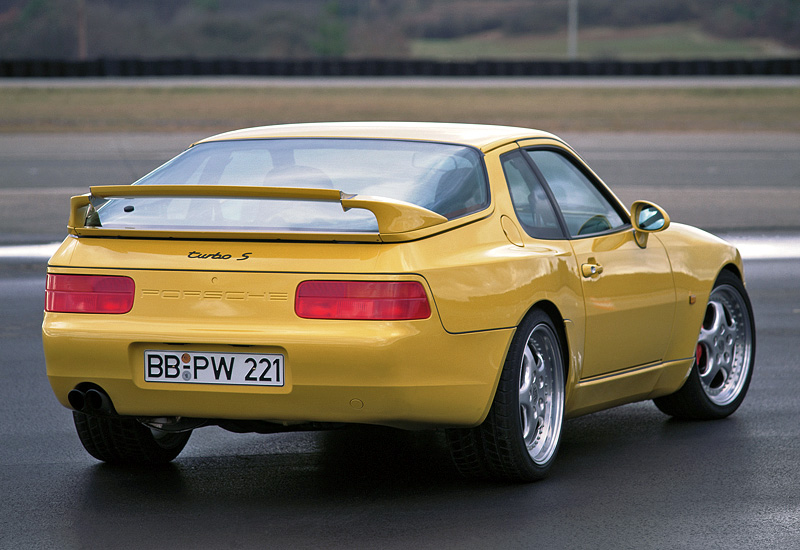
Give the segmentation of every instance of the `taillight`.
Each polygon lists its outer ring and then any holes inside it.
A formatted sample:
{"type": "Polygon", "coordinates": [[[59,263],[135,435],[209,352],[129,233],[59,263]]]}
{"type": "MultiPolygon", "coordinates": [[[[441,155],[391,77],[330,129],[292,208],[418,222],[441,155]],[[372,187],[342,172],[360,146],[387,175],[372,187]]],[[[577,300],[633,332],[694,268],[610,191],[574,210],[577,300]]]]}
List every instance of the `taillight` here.
{"type": "Polygon", "coordinates": [[[422,283],[414,281],[376,282],[372,281],[303,281],[297,288],[295,304],[295,312],[299,317],[313,319],[370,320],[407,320],[428,318],[432,312],[422,283]]]}
{"type": "Polygon", "coordinates": [[[132,278],[120,276],[100,276],[78,275],[47,274],[45,310],[49,312],[84,313],[123,314],[130,311],[133,304],[135,292],[135,284],[132,278]]]}

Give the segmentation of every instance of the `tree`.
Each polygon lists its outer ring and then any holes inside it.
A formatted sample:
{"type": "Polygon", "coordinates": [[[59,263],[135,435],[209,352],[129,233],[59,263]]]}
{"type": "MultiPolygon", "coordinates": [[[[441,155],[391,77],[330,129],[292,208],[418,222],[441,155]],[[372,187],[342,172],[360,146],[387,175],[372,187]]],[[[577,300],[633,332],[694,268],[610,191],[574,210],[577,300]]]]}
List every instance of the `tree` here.
{"type": "Polygon", "coordinates": [[[341,17],[338,2],[331,0],[325,4],[323,11],[321,20],[318,27],[318,38],[312,42],[312,46],[316,54],[327,57],[342,57],[347,51],[347,26],[341,17]]]}

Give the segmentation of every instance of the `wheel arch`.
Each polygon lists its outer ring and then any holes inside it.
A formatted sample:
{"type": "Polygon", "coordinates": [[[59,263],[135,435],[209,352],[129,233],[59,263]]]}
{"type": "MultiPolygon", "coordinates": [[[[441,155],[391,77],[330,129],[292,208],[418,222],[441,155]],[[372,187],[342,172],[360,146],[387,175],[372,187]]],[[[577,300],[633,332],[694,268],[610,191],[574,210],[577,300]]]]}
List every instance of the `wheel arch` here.
{"type": "Polygon", "coordinates": [[[737,340],[736,348],[717,348],[717,361],[720,361],[720,354],[724,350],[726,358],[730,353],[730,363],[719,371],[736,371],[735,376],[726,376],[718,383],[721,393],[714,395],[721,396],[719,401],[707,390],[713,384],[712,380],[703,381],[697,358],[693,363],[687,379],[681,388],[674,393],[657,397],[654,401],[657,407],[664,413],[682,419],[705,420],[724,418],[736,411],[746,395],[755,365],[756,347],[756,331],[754,313],[740,271],[736,265],[726,264],[720,270],[714,283],[709,302],[717,289],[730,293],[731,299],[717,298],[718,307],[725,307],[724,317],[731,320],[736,318],[735,311],[746,317],[747,321],[740,325],[731,321],[727,323],[729,328],[719,332],[713,326],[705,327],[700,330],[699,343],[705,342],[703,356],[711,355],[708,349],[726,345],[719,343],[727,340],[727,346],[733,346],[732,341],[737,340]],[[727,389],[721,384],[727,385],[725,379],[733,380],[735,384],[727,389]],[[747,364],[736,365],[739,361],[739,358],[747,364]],[[726,306],[718,305],[722,301],[726,302],[726,306]],[[722,290],[726,286],[732,290],[722,290]],[[727,313],[728,308],[732,308],[731,313],[727,313]],[[702,331],[706,331],[705,338],[702,331]]]}
{"type": "MultiPolygon", "coordinates": [[[[513,342],[525,320],[536,312],[541,311],[549,318],[555,328],[561,347],[562,366],[564,370],[564,379],[566,388],[569,388],[575,377],[570,360],[570,343],[565,326],[566,320],[555,303],[547,299],[541,299],[535,302],[522,314],[514,327],[514,331],[507,341],[502,361],[503,365],[511,352],[513,342]]],[[[498,389],[502,372],[502,368],[498,370],[490,396],[480,420],[481,424],[485,420],[498,389]]]]}
{"type": "Polygon", "coordinates": [[[734,263],[728,263],[723,265],[717,277],[718,280],[720,275],[726,271],[737,277],[744,284],[744,277],[742,272],[740,268],[734,263]]]}
{"type": "Polygon", "coordinates": [[[729,263],[724,265],[715,279],[714,286],[716,286],[723,275],[723,274],[728,273],[738,279],[744,289],[744,295],[743,297],[747,304],[753,333],[753,354],[755,354],[756,340],[755,313],[753,309],[751,300],[747,291],[743,272],[740,266],[734,263],[729,263]]]}
{"type": "Polygon", "coordinates": [[[569,384],[570,366],[570,344],[565,326],[565,319],[557,305],[553,302],[546,299],[542,299],[532,305],[525,314],[518,325],[527,317],[537,310],[543,311],[551,320],[556,330],[561,345],[562,365],[564,370],[565,382],[569,384]]]}
{"type": "Polygon", "coordinates": [[[520,320],[509,348],[488,414],[466,440],[464,431],[451,434],[451,451],[461,471],[467,473],[482,471],[495,478],[515,481],[536,481],[546,476],[557,453],[560,441],[566,400],[564,382],[567,371],[562,363],[566,345],[563,315],[553,302],[543,299],[531,305],[520,320]],[[536,346],[536,365],[524,360],[529,345],[536,346]],[[558,346],[562,364],[560,369],[554,363],[556,356],[554,346],[558,346]],[[479,450],[483,461],[475,460],[479,450]],[[553,336],[558,339],[557,343],[552,341],[553,336]],[[529,344],[535,339],[538,344],[529,344]]]}

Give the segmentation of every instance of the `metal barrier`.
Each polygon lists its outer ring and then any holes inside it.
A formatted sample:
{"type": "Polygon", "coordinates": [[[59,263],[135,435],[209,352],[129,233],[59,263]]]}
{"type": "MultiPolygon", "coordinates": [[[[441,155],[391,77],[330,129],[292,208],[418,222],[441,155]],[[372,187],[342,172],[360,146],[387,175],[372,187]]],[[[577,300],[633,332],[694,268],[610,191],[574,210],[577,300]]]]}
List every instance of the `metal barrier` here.
{"type": "Polygon", "coordinates": [[[643,61],[508,61],[495,60],[463,61],[443,61],[412,59],[270,59],[264,60],[242,59],[146,59],[122,58],[84,61],[33,59],[0,59],[0,78],[126,77],[177,76],[260,76],[293,77],[525,77],[612,76],[645,76],[649,77],[670,76],[800,76],[800,58],[679,60],[643,61]]]}

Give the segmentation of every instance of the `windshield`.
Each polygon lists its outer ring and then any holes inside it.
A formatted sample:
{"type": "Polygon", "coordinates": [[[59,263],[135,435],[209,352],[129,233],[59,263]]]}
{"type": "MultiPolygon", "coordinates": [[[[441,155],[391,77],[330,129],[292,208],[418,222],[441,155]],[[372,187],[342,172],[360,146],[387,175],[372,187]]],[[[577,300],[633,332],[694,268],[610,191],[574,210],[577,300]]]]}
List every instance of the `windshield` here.
{"type": "MultiPolygon", "coordinates": [[[[316,188],[340,190],[344,193],[396,199],[429,209],[449,219],[457,218],[486,208],[489,203],[488,187],[480,153],[469,147],[437,143],[391,140],[314,138],[310,139],[266,139],[221,141],[198,144],[139,180],[133,185],[221,185],[316,188]]],[[[158,197],[113,199],[98,207],[100,225],[107,228],[240,230],[251,231],[377,232],[377,224],[373,213],[355,208],[344,212],[340,203],[277,199],[158,197]]]]}

